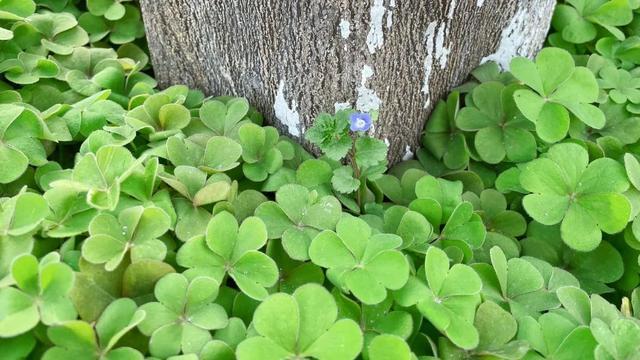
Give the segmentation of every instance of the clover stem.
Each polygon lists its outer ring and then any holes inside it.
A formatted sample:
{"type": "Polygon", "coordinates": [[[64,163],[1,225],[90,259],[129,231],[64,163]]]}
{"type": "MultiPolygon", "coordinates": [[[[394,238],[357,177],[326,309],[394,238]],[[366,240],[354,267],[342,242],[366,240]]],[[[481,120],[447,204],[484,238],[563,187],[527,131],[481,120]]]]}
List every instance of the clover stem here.
{"type": "Polygon", "coordinates": [[[357,164],[356,159],[355,137],[352,137],[352,147],[350,153],[350,159],[352,168],[354,173],[354,177],[361,181],[358,189],[356,193],[356,200],[361,212],[364,212],[364,208],[363,199],[364,193],[366,190],[366,184],[361,178],[361,171],[357,164]]]}

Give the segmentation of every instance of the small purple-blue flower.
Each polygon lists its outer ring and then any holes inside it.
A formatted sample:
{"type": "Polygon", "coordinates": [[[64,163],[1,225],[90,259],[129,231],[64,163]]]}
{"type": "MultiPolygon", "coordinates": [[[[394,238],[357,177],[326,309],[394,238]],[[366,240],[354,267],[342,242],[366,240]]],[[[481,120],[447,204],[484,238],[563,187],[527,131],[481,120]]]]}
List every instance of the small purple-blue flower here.
{"type": "Polygon", "coordinates": [[[350,115],[350,130],[355,132],[356,131],[367,131],[371,128],[372,120],[371,115],[366,113],[354,113],[350,115]]]}

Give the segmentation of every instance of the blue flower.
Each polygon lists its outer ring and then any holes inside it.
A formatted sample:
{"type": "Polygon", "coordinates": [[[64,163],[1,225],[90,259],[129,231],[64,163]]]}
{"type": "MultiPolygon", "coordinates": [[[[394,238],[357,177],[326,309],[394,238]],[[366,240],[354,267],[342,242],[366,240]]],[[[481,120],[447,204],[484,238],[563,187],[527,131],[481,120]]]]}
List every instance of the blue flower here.
{"type": "Polygon", "coordinates": [[[367,131],[371,128],[372,120],[371,115],[364,113],[354,113],[350,115],[350,124],[351,122],[350,129],[352,131],[367,131]]]}

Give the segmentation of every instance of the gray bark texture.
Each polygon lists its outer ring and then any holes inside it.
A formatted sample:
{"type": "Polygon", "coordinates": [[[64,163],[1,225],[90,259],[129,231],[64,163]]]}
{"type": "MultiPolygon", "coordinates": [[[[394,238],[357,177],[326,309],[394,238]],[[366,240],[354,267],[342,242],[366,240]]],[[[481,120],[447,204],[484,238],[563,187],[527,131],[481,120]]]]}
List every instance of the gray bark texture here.
{"type": "Polygon", "coordinates": [[[532,56],[543,44],[557,0],[157,0],[141,0],[154,69],[162,87],[182,83],[205,91],[209,95],[233,95],[246,97],[280,130],[301,141],[317,114],[348,106],[364,111],[379,110],[380,117],[371,134],[387,141],[390,146],[390,160],[393,164],[416,149],[425,121],[436,102],[454,86],[466,79],[470,71],[484,61],[493,59],[505,67],[513,56],[532,56]]]}

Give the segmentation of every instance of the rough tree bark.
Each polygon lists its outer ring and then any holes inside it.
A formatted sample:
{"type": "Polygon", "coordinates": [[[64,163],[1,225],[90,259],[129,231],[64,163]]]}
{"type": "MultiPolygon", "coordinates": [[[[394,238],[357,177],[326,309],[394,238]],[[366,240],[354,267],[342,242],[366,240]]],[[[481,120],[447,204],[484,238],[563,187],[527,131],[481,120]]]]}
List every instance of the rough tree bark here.
{"type": "Polygon", "coordinates": [[[373,130],[374,135],[390,143],[390,159],[393,163],[416,149],[425,120],[435,103],[451,88],[465,79],[470,71],[483,61],[494,60],[505,66],[510,58],[517,55],[531,56],[542,46],[556,0],[162,0],[141,0],[154,67],[161,86],[182,83],[205,90],[210,95],[232,94],[246,97],[283,132],[301,140],[316,114],[351,105],[362,111],[380,110],[380,119],[373,130]]]}

